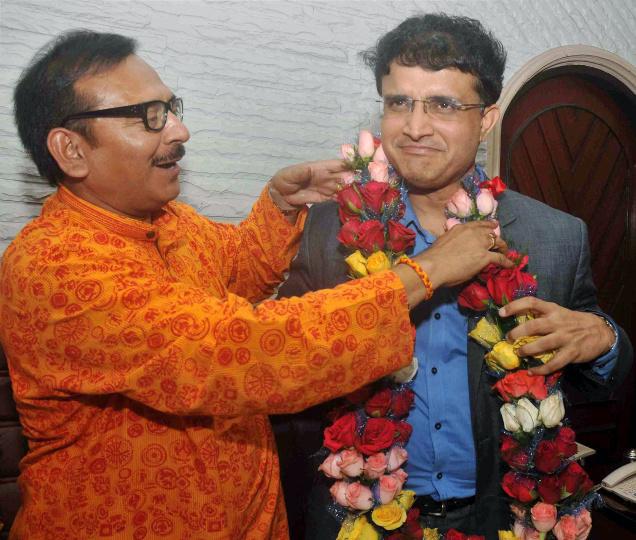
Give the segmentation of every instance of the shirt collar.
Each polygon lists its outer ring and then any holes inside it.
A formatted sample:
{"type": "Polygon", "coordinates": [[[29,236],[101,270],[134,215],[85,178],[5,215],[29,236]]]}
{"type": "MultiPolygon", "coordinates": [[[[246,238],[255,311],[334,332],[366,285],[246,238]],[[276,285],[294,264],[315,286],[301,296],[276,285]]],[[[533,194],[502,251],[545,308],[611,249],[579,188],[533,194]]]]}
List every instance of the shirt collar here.
{"type": "Polygon", "coordinates": [[[121,235],[144,241],[153,242],[156,240],[159,226],[163,225],[172,218],[169,205],[162,210],[152,223],[147,222],[125,217],[98,207],[79,197],[74,194],[64,186],[58,186],[57,196],[62,203],[79,213],[93,222],[98,223],[111,231],[121,235]]]}

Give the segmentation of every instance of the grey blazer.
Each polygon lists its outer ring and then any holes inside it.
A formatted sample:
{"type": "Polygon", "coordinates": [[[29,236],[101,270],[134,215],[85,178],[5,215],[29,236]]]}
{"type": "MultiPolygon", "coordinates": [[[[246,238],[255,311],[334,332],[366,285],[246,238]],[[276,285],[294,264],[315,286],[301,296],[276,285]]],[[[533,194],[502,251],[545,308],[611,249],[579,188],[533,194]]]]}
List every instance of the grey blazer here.
{"type": "MultiPolygon", "coordinates": [[[[529,271],[537,276],[539,286],[538,297],[574,310],[601,313],[591,275],[589,246],[586,226],[581,220],[509,189],[500,197],[498,215],[503,236],[510,246],[529,255],[529,271]]],[[[496,538],[498,529],[508,528],[509,513],[499,484],[502,472],[498,449],[501,424],[499,411],[500,403],[491,391],[489,379],[484,370],[483,348],[468,339],[468,369],[471,415],[477,457],[476,508],[474,524],[464,532],[485,534],[487,538],[496,538]]],[[[336,203],[329,202],[316,205],[310,210],[298,256],[293,262],[288,279],[279,290],[280,297],[299,296],[308,291],[332,287],[347,280],[347,270],[344,260],[346,253],[336,238],[340,225],[336,203]]],[[[294,423],[293,436],[279,440],[283,484],[288,502],[293,537],[302,538],[306,535],[294,532],[294,523],[302,523],[303,517],[293,514],[307,510],[300,501],[310,487],[298,485],[303,481],[299,474],[286,479],[285,468],[286,461],[310,454],[319,448],[321,431],[316,424],[328,408],[323,405],[285,420],[294,423]],[[317,445],[310,449],[307,444],[317,445]]],[[[591,398],[604,399],[623,381],[631,366],[632,349],[626,334],[619,327],[618,358],[615,368],[606,381],[597,377],[587,365],[571,366],[565,374],[591,398]]],[[[325,533],[314,538],[334,538],[331,533],[325,533]]],[[[313,515],[314,528],[319,520],[313,515]]],[[[475,325],[477,317],[468,324],[475,325]]]]}

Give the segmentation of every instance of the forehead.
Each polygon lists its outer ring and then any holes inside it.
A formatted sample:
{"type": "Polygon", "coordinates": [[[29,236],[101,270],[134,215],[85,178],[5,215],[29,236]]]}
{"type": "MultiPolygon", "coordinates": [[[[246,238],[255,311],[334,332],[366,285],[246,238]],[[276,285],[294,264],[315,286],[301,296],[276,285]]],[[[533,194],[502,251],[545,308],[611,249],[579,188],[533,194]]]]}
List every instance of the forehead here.
{"type": "Polygon", "coordinates": [[[168,100],[172,94],[170,90],[163,82],[155,70],[139,57],[135,55],[130,55],[120,63],[107,70],[94,74],[87,75],[78,80],[75,84],[75,91],[95,99],[95,105],[105,108],[138,103],[157,99],[168,100]]]}
{"type": "Polygon", "coordinates": [[[424,69],[418,66],[406,66],[393,62],[390,66],[390,72],[382,78],[382,95],[401,93],[413,97],[428,97],[436,95],[460,98],[470,98],[477,97],[477,80],[474,75],[462,72],[455,68],[448,68],[436,71],[424,69]]]}

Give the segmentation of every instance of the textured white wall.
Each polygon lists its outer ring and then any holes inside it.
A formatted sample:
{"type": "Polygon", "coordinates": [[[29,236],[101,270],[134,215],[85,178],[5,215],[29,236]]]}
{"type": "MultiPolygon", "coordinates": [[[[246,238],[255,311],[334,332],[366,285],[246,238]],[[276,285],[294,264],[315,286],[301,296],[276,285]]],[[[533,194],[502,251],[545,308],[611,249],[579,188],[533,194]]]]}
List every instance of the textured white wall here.
{"type": "Polygon", "coordinates": [[[352,140],[359,128],[377,125],[377,106],[373,78],[356,54],[374,44],[378,37],[414,12],[443,11],[480,18],[503,42],[509,51],[507,78],[533,57],[553,47],[582,43],[603,48],[635,63],[633,36],[636,29],[636,3],[632,0],[572,0],[374,1],[342,0],[320,1],[180,1],[36,0],[0,0],[0,149],[2,157],[0,188],[0,254],[26,221],[38,213],[41,201],[51,191],[22,151],[12,119],[12,91],[19,74],[37,49],[61,31],[77,28],[123,33],[139,39],[140,53],[185,102],[185,121],[192,134],[184,164],[182,198],[210,217],[227,221],[239,220],[246,214],[265,181],[279,168],[296,161],[336,157],[340,143],[352,140]]]}

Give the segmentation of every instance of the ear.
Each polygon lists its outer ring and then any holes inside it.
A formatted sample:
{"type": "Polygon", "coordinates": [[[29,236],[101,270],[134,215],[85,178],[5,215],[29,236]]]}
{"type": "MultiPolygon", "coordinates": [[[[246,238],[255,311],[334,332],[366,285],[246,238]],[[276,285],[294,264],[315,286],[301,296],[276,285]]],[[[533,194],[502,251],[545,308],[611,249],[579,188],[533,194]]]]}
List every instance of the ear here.
{"type": "Polygon", "coordinates": [[[481,122],[480,133],[480,141],[484,141],[489,132],[493,129],[500,117],[500,108],[495,104],[486,108],[482,116],[481,122]]]}
{"type": "Polygon", "coordinates": [[[87,141],[79,133],[63,128],[59,127],[51,130],[47,137],[47,146],[49,151],[66,176],[75,179],[83,179],[89,174],[89,167],[86,158],[86,151],[88,147],[87,141]]]}

